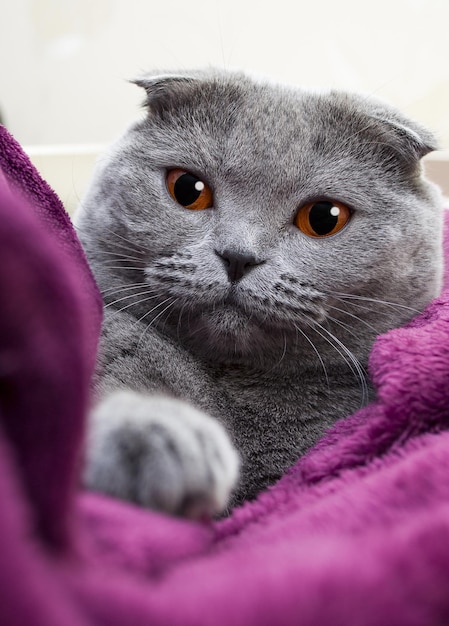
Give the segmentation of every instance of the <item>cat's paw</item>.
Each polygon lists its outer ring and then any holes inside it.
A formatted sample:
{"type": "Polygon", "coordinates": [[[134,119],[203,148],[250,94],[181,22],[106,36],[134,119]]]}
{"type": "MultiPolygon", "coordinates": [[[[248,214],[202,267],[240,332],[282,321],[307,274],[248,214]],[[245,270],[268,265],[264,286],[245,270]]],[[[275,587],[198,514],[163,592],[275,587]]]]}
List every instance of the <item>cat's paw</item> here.
{"type": "Polygon", "coordinates": [[[87,488],[140,504],[152,509],[193,518],[220,513],[224,510],[238,477],[239,458],[225,430],[219,422],[179,400],[157,396],[148,396],[129,391],[118,391],[105,398],[94,410],[91,416],[87,442],[84,481],[87,488]]]}

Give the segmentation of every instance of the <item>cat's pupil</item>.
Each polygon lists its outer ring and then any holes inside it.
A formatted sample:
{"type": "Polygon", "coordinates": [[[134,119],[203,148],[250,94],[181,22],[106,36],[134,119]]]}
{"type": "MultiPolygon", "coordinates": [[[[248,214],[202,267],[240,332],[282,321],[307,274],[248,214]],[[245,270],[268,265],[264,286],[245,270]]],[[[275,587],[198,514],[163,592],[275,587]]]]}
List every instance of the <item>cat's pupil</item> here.
{"type": "Polygon", "coordinates": [[[197,177],[189,173],[185,173],[178,178],[174,186],[174,192],[176,199],[182,206],[187,207],[193,204],[199,197],[204,189],[204,183],[197,177]]]}
{"type": "Polygon", "coordinates": [[[312,229],[318,236],[324,236],[332,232],[337,225],[340,212],[338,208],[331,202],[325,201],[321,201],[315,203],[311,208],[309,214],[309,222],[312,229]]]}

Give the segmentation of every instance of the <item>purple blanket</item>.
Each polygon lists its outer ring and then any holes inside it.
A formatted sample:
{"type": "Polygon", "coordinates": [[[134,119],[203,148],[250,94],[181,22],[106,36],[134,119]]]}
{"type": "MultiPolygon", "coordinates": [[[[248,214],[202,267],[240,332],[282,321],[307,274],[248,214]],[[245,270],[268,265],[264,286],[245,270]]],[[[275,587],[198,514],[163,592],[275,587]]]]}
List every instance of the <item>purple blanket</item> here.
{"type": "MultiPolygon", "coordinates": [[[[59,200],[33,168],[16,143],[0,125],[0,626],[111,626],[188,625],[421,626],[449,624],[449,287],[412,323],[378,338],[371,355],[370,372],[378,391],[378,401],[339,423],[273,487],[220,523],[195,523],[167,517],[97,495],[82,493],[78,485],[89,387],[101,319],[100,298],[76,236],[59,200]]],[[[449,260],[449,236],[445,244],[449,260]]]]}

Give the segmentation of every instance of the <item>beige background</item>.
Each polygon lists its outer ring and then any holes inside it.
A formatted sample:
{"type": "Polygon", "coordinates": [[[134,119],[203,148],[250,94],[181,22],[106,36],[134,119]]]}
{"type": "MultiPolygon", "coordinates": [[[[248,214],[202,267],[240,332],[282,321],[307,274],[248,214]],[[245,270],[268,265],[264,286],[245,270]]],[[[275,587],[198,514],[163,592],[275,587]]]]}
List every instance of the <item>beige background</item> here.
{"type": "Polygon", "coordinates": [[[7,124],[22,143],[36,144],[109,142],[136,116],[141,97],[138,89],[124,81],[147,69],[189,67],[209,65],[243,69],[287,82],[314,87],[331,86],[373,93],[392,102],[436,131],[443,148],[449,148],[449,79],[448,44],[449,0],[306,0],[110,0],[0,0],[0,106],[7,124]]]}

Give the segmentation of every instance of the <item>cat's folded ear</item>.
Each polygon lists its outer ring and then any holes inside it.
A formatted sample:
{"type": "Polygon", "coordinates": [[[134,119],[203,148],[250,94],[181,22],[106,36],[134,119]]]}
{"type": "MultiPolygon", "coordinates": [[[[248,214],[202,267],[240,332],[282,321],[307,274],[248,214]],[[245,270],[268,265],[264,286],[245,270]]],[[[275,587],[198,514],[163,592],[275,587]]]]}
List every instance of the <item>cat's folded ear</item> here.
{"type": "Polygon", "coordinates": [[[382,112],[373,113],[373,117],[380,122],[383,126],[384,131],[388,133],[391,145],[406,162],[413,162],[420,159],[429,153],[438,149],[437,141],[433,133],[418,124],[407,119],[401,119],[398,114],[392,117],[390,110],[385,110],[382,112]]]}
{"type": "Polygon", "coordinates": [[[192,90],[192,88],[198,81],[199,77],[192,74],[172,73],[162,73],[158,74],[145,75],[129,81],[144,89],[146,93],[146,98],[143,104],[151,112],[161,113],[187,97],[192,90]]]}
{"type": "Polygon", "coordinates": [[[359,95],[356,99],[357,105],[369,119],[366,129],[368,134],[373,142],[377,141],[380,148],[382,144],[386,150],[392,152],[403,166],[413,166],[423,157],[427,154],[438,149],[437,141],[433,133],[414,121],[409,119],[395,108],[380,99],[370,98],[364,98],[359,95]]]}

